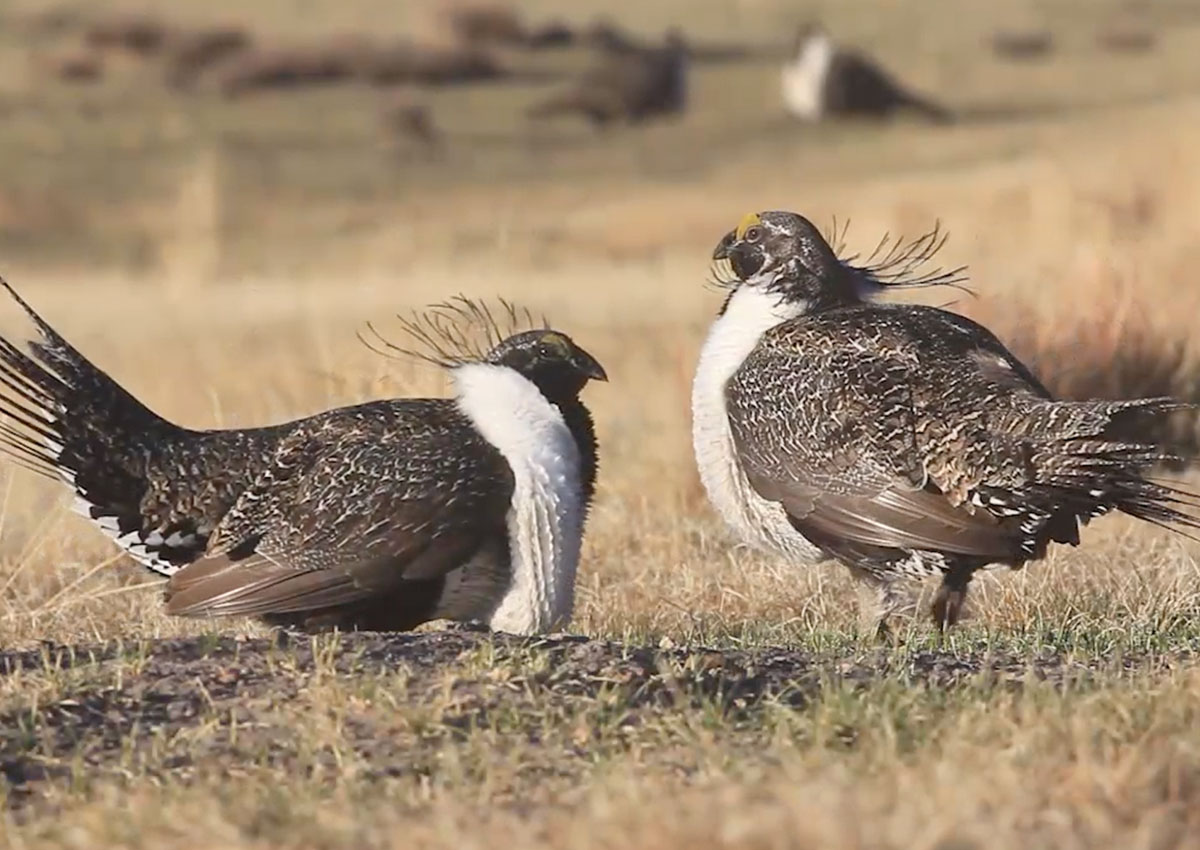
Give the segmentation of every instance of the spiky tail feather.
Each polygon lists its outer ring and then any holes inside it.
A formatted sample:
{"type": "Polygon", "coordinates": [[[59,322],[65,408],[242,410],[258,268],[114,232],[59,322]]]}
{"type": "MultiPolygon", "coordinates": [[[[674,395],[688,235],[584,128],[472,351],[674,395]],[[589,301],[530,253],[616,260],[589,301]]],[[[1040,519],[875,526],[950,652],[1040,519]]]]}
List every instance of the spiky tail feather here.
{"type": "Polygon", "coordinates": [[[942,124],[952,123],[955,119],[954,113],[948,109],[924,97],[910,93],[906,93],[905,100],[905,105],[930,121],[942,124]]]}
{"type": "Polygon", "coordinates": [[[25,350],[0,336],[0,451],[22,466],[49,477],[65,480],[76,493],[75,510],[90,519],[131,555],[158,574],[169,575],[202,553],[213,516],[213,503],[221,495],[208,485],[217,474],[229,479],[236,471],[207,469],[206,447],[212,442],[248,444],[269,439],[274,429],[203,432],[184,430],[152,412],[87,359],[35,313],[6,281],[0,283],[30,319],[40,338],[26,343],[25,350]],[[189,492],[187,488],[198,477],[202,478],[189,492]]]}
{"type": "Polygon", "coordinates": [[[1153,468],[1178,458],[1151,442],[1140,442],[1136,435],[1146,432],[1146,422],[1196,407],[1167,397],[1124,401],[1059,401],[1042,403],[1027,422],[1030,437],[1047,451],[1034,450],[1032,457],[1033,479],[1025,486],[1004,494],[982,487],[984,498],[1021,506],[1025,521],[1031,525],[1049,522],[1050,539],[1074,544],[1079,542],[1076,522],[1066,521],[1069,516],[1082,523],[1115,510],[1195,539],[1200,528],[1200,496],[1152,477],[1153,468]]]}

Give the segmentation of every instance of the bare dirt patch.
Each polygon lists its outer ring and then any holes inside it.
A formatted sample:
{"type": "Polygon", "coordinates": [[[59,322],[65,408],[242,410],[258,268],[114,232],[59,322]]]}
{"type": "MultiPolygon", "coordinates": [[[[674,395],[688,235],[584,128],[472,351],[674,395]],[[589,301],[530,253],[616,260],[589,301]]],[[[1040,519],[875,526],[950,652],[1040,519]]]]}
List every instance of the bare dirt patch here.
{"type": "MultiPolygon", "coordinates": [[[[1194,649],[1182,649],[1166,654],[1130,653],[1118,658],[1077,658],[1065,653],[1026,654],[880,649],[840,656],[781,648],[746,651],[642,647],[572,636],[525,639],[463,631],[410,635],[359,634],[317,638],[198,638],[75,647],[48,643],[36,650],[0,653],[0,672],[5,677],[70,676],[55,699],[7,708],[0,716],[0,765],[10,810],[23,810],[38,802],[45,785],[132,776],[185,781],[197,765],[236,773],[247,765],[290,770],[341,769],[347,744],[368,768],[362,779],[408,776],[434,770],[440,748],[484,728],[506,735],[510,744],[545,748],[537,760],[547,771],[571,773],[571,759],[585,760],[594,737],[641,726],[670,711],[707,709],[730,729],[752,733],[766,708],[803,709],[829,693],[852,693],[887,680],[905,688],[1019,690],[1034,682],[1065,688],[1085,687],[1100,675],[1108,685],[1117,677],[1159,672],[1193,663],[1194,649]],[[312,692],[330,684],[349,702],[338,714],[339,747],[301,744],[291,722],[312,692]]],[[[849,727],[844,733],[849,744],[856,733],[849,727]]]]}

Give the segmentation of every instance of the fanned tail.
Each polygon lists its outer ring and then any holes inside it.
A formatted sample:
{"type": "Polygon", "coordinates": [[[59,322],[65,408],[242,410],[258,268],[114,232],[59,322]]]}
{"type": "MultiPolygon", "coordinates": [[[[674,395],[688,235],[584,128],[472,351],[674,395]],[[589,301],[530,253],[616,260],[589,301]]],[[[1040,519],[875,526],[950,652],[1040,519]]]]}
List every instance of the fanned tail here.
{"type": "Polygon", "coordinates": [[[75,510],[93,521],[129,553],[156,572],[170,575],[181,561],[192,559],[196,539],[182,530],[173,537],[148,529],[141,504],[149,486],[147,475],[154,448],[188,433],[156,415],[89,361],[50,326],[1,278],[0,283],[25,313],[40,337],[22,347],[0,336],[0,451],[18,464],[40,474],[65,481],[76,492],[75,510]]]}
{"type": "Polygon", "coordinates": [[[1078,544],[1078,526],[1114,510],[1198,540],[1200,529],[1200,496],[1154,477],[1154,469],[1179,458],[1152,441],[1139,438],[1138,434],[1155,433],[1149,427],[1154,420],[1196,407],[1167,397],[1123,401],[1041,401],[1022,426],[1034,449],[1028,460],[1032,473],[1030,480],[1016,489],[980,487],[980,498],[1003,514],[1005,504],[1011,504],[1023,528],[1029,531],[1031,547],[1037,530],[1045,528],[1053,541],[1078,544]]]}
{"type": "Polygon", "coordinates": [[[1195,405],[1168,398],[1155,398],[1116,402],[1076,402],[1096,408],[1109,419],[1099,439],[1091,441],[1085,438],[1073,443],[1077,460],[1075,475],[1096,478],[1108,486],[1103,497],[1116,510],[1142,520],[1174,530],[1196,539],[1195,531],[1200,531],[1200,495],[1168,484],[1154,475],[1154,470],[1168,463],[1178,463],[1187,459],[1161,448],[1158,443],[1146,439],[1141,435],[1163,433],[1161,419],[1185,411],[1197,411],[1195,405]]]}

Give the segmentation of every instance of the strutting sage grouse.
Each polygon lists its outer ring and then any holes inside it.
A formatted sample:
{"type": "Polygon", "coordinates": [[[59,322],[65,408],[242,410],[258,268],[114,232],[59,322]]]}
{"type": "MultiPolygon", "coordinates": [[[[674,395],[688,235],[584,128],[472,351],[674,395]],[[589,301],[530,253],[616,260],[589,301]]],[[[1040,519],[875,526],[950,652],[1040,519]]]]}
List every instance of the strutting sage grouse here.
{"type": "Polygon", "coordinates": [[[818,121],[835,116],[850,116],[887,118],[903,110],[910,110],[932,121],[945,122],[952,120],[951,112],[924,97],[908,91],[870,57],[837,46],[819,24],[809,23],[799,29],[794,42],[793,54],[781,70],[781,90],[785,108],[793,116],[805,121],[818,121]]]}
{"type": "Polygon", "coordinates": [[[482,621],[499,631],[530,634],[561,626],[570,618],[581,538],[596,474],[596,445],[591,416],[578,397],[588,380],[607,380],[601,364],[564,334],[548,328],[516,330],[529,317],[509,308],[505,322],[479,303],[460,298],[403,321],[420,350],[408,352],[450,369],[458,394],[453,398],[383,400],[336,409],[285,424],[237,430],[189,430],[158,417],[78,352],[4,284],[31,319],[40,338],[22,347],[0,338],[0,408],[8,421],[0,425],[2,447],[16,462],[48,476],[64,478],[77,495],[76,507],[147,568],[166,576],[166,611],[181,616],[250,615],[279,626],[302,629],[405,630],[432,619],[482,621]]]}
{"type": "Polygon", "coordinates": [[[585,72],[571,87],[531,107],[527,112],[528,117],[537,119],[572,113],[583,114],[595,127],[604,127],[618,121],[636,124],[653,117],[683,112],[687,102],[688,49],[680,30],[673,29],[668,32],[663,46],[644,47],[632,44],[605,48],[596,66],[585,72]]]}
{"type": "Polygon", "coordinates": [[[800,563],[835,558],[880,591],[879,630],[905,598],[895,583],[905,577],[942,576],[932,613],[940,629],[957,621],[974,571],[995,564],[1017,567],[1043,557],[1050,542],[1079,544],[1079,526],[1112,510],[1176,529],[1198,529],[1195,497],[1149,479],[1146,472],[1164,457],[1156,446],[1130,441],[1139,417],[1160,417],[1185,406],[1172,400],[1058,401],[989,331],[964,317],[928,306],[876,303],[868,297],[887,288],[955,283],[959,273],[917,274],[942,241],[936,230],[876,265],[856,266],[839,258],[808,220],[794,213],[775,211],[749,215],[716,247],[717,277],[730,291],[702,349],[693,389],[694,451],[707,495],[727,523],[746,541],[800,563]]]}

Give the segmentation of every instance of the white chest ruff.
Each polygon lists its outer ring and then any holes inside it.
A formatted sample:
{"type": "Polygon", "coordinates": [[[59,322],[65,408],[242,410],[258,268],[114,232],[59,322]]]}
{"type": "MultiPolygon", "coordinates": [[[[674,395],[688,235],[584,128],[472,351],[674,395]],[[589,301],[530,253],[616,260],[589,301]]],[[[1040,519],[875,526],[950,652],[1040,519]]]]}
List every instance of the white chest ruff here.
{"type": "Polygon", "coordinates": [[[541,633],[566,624],[573,610],[575,579],[580,551],[584,510],[579,449],[559,410],[529,381],[510,368],[486,364],[470,364],[454,370],[458,406],[480,432],[506,458],[514,477],[514,491],[507,517],[512,577],[508,590],[490,615],[489,626],[499,631],[521,634],[541,633]]]}
{"type": "Polygon", "coordinates": [[[788,112],[795,117],[808,121],[816,121],[823,117],[825,110],[825,97],[826,83],[833,57],[834,49],[827,35],[819,35],[806,42],[793,58],[783,66],[781,74],[781,91],[784,104],[788,112]]]}
{"type": "Polygon", "coordinates": [[[725,391],[728,381],[757,344],[762,334],[771,327],[802,312],[803,306],[780,306],[775,296],[743,286],[732,298],[725,312],[712,326],[702,349],[693,385],[692,403],[694,452],[700,477],[710,501],[727,524],[747,543],[804,563],[816,563],[825,557],[796,531],[778,503],[765,500],[754,491],[739,462],[727,413],[725,391]]]}

